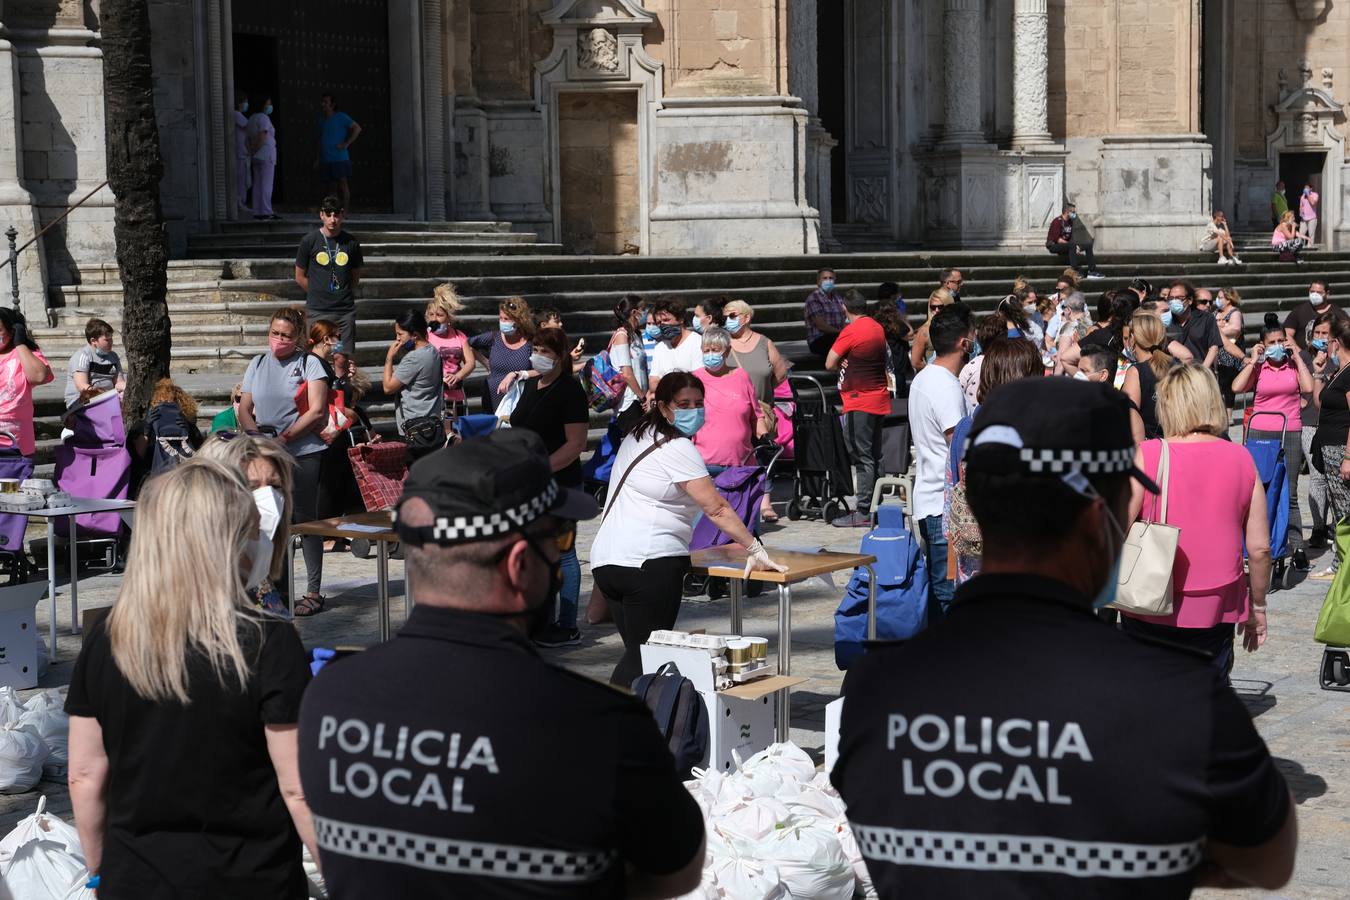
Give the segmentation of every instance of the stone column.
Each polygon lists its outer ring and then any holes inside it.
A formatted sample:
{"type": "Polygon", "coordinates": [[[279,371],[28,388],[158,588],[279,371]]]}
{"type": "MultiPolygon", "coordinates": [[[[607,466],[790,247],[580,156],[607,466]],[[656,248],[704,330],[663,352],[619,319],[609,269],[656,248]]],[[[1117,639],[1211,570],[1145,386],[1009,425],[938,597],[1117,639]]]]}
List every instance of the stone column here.
{"type": "Polygon", "coordinates": [[[1048,79],[1048,25],[1047,0],[1014,0],[1013,49],[1013,121],[1012,144],[1014,150],[1048,145],[1054,142],[1049,130],[1047,101],[1048,79]]]}
{"type": "Polygon", "coordinates": [[[984,145],[986,141],[981,124],[981,79],[979,68],[983,57],[981,39],[982,0],[945,0],[943,24],[944,98],[945,126],[943,143],[950,145],[984,145]]]}
{"type": "MultiPolygon", "coordinates": [[[[7,40],[4,25],[0,21],[0,236],[12,224],[18,232],[17,242],[20,246],[38,231],[38,220],[32,195],[23,187],[23,161],[19,78],[16,55],[12,44],[7,40]]],[[[36,317],[44,307],[45,278],[43,250],[40,242],[21,253],[18,264],[21,306],[28,315],[36,317]]],[[[0,273],[0,306],[11,307],[11,275],[7,266],[0,273]]],[[[7,243],[0,237],[0,252],[7,253],[7,243]]],[[[0,18],[4,15],[3,0],[0,0],[0,18]]],[[[34,324],[40,327],[44,324],[35,318],[34,324]]]]}

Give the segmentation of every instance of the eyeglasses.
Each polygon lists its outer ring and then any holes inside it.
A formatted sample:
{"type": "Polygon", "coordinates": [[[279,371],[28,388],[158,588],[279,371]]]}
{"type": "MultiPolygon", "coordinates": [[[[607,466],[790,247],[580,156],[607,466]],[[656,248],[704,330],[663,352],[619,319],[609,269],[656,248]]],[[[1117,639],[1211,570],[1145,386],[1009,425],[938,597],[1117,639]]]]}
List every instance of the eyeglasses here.
{"type": "Polygon", "coordinates": [[[226,429],[215,432],[212,437],[223,442],[228,442],[240,437],[245,436],[257,438],[269,437],[275,437],[275,432],[271,434],[258,430],[237,430],[226,429]]]}

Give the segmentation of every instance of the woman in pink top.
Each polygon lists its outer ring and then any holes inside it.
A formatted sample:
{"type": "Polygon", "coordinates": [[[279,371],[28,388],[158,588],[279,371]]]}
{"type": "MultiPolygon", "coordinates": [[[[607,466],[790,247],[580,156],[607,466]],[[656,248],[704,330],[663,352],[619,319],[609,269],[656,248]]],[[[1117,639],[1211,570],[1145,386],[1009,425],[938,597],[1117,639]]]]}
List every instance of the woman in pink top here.
{"type": "Polygon", "coordinates": [[[425,308],[428,327],[427,340],[437,351],[442,362],[446,418],[465,415],[467,410],[463,384],[476,366],[476,358],[465,334],[454,327],[454,318],[463,306],[453,284],[446,282],[435,288],[433,301],[425,308]]]}
{"type": "MultiPolygon", "coordinates": [[[[1249,438],[1283,441],[1289,484],[1288,542],[1293,552],[1293,566],[1302,572],[1309,568],[1298,500],[1298,482],[1302,459],[1302,397],[1312,392],[1314,380],[1303,358],[1281,327],[1264,328],[1259,342],[1253,346],[1244,366],[1233,381],[1233,393],[1255,392],[1251,408],[1249,438]]],[[[1277,569],[1277,577],[1283,573],[1277,569]]]]}
{"type": "Polygon", "coordinates": [[[752,457],[752,438],[767,434],[767,427],[761,416],[762,411],[752,383],[743,368],[729,368],[726,364],[731,345],[730,336],[724,329],[714,327],[706,330],[702,337],[702,344],[704,368],[693,373],[704,385],[705,424],[694,437],[694,445],[713,474],[713,469],[744,465],[752,457]]]}
{"type": "Polygon", "coordinates": [[[1305,244],[1304,240],[1297,235],[1293,211],[1286,211],[1281,217],[1280,221],[1272,234],[1271,243],[1272,248],[1280,252],[1282,261],[1289,261],[1300,262],[1297,255],[1303,248],[1305,244]]]}
{"type": "Polygon", "coordinates": [[[0,307],[0,432],[8,432],[16,438],[21,452],[26,456],[32,456],[35,449],[34,408],[32,397],[33,388],[54,380],[52,370],[28,330],[25,319],[21,315],[6,307],[0,307]]]}
{"type": "MultiPolygon", "coordinates": [[[[1227,675],[1233,664],[1234,625],[1243,635],[1245,649],[1252,653],[1264,643],[1267,631],[1265,601],[1271,570],[1269,531],[1264,491],[1249,453],[1243,446],[1224,440],[1228,418],[1214,375],[1205,368],[1189,363],[1172,369],[1157,382],[1158,415],[1169,451],[1167,523],[1181,529],[1173,571],[1173,612],[1168,616],[1146,617],[1122,614],[1122,628],[1128,632],[1193,647],[1213,656],[1214,665],[1227,675]],[[1243,569],[1244,543],[1249,563],[1247,575],[1243,569]]],[[[1158,481],[1162,440],[1141,443],[1136,466],[1158,481]]],[[[1136,487],[1131,498],[1131,519],[1156,520],[1159,499],[1136,487]]]]}

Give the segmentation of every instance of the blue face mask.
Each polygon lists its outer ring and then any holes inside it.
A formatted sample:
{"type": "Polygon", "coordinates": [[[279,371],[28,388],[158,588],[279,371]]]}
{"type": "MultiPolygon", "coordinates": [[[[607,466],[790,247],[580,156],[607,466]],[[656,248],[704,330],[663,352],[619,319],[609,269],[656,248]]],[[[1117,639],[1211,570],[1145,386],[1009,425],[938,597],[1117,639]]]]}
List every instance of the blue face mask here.
{"type": "Polygon", "coordinates": [[[702,320],[696,317],[695,317],[692,323],[692,330],[696,333],[700,335],[704,333],[704,326],[702,320]]]}
{"type": "Polygon", "coordinates": [[[1103,609],[1116,599],[1126,537],[1115,517],[1108,510],[1107,514],[1108,526],[1108,537],[1114,535],[1114,540],[1108,540],[1108,543],[1115,543],[1116,549],[1114,556],[1114,561],[1105,583],[1092,602],[1093,609],[1103,609]]]}
{"type": "Polygon", "coordinates": [[[971,358],[979,357],[982,353],[982,348],[980,342],[975,339],[971,353],[971,358]]]}
{"type": "Polygon", "coordinates": [[[836,284],[835,280],[831,279],[827,279],[821,282],[820,287],[823,292],[828,293],[832,292],[835,288],[836,284]]]}
{"type": "Polygon", "coordinates": [[[264,113],[269,116],[273,114],[274,108],[270,103],[264,109],[264,113]]]}
{"type": "Polygon", "coordinates": [[[1325,339],[1315,338],[1310,342],[1313,349],[1319,352],[1324,352],[1327,348],[1327,342],[1325,339]]]}
{"type": "Polygon", "coordinates": [[[705,411],[702,407],[691,409],[675,409],[673,426],[686,437],[691,438],[700,430],[705,421],[705,411]]]}
{"type": "Polygon", "coordinates": [[[1007,336],[1010,338],[1022,338],[1023,334],[1021,330],[1017,329],[1012,329],[1007,332],[1007,336]]]}
{"type": "Polygon", "coordinates": [[[247,113],[249,109],[249,101],[244,101],[240,108],[241,112],[247,113]]]}
{"type": "Polygon", "coordinates": [[[1267,360],[1273,362],[1283,362],[1287,356],[1287,351],[1285,347],[1281,345],[1273,345],[1265,348],[1264,355],[1267,360]]]}
{"type": "Polygon", "coordinates": [[[514,322],[507,320],[503,321],[499,320],[499,328],[500,332],[506,335],[514,334],[516,330],[516,325],[514,322]]]}
{"type": "Polygon", "coordinates": [[[705,353],[702,358],[705,368],[713,370],[721,368],[725,360],[724,354],[718,353],[705,353]]]}
{"type": "Polygon", "coordinates": [[[1184,314],[1186,307],[1184,301],[1177,299],[1171,299],[1169,302],[1169,311],[1175,316],[1184,314]]]}
{"type": "Polygon", "coordinates": [[[1172,322],[1172,314],[1169,309],[1161,314],[1161,322],[1166,327],[1170,326],[1172,322]]]}
{"type": "Polygon", "coordinates": [[[644,326],[643,334],[647,339],[655,340],[659,338],[661,334],[661,327],[654,323],[649,323],[644,326]]]}
{"type": "Polygon", "coordinates": [[[1339,368],[1339,358],[1337,354],[1332,354],[1329,358],[1329,362],[1333,368],[1339,368]]]}
{"type": "Polygon", "coordinates": [[[437,325],[433,326],[432,331],[438,336],[442,337],[449,333],[449,323],[442,323],[437,325]]]}
{"type": "Polygon", "coordinates": [[[1077,216],[1076,212],[1070,212],[1069,216],[1069,220],[1072,221],[1076,220],[1077,216]]]}
{"type": "Polygon", "coordinates": [[[732,316],[726,319],[726,330],[733,335],[739,332],[742,327],[739,317],[732,316]]]}
{"type": "Polygon", "coordinates": [[[416,348],[416,341],[413,339],[409,339],[402,344],[402,350],[405,352],[409,352],[416,348]]]}

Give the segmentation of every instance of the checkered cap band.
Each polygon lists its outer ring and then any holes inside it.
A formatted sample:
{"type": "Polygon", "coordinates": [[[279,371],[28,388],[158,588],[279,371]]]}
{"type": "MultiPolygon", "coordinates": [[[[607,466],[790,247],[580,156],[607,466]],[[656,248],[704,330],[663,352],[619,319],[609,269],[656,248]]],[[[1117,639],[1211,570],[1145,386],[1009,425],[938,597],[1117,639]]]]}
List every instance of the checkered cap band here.
{"type": "Polygon", "coordinates": [[[1031,472],[1041,474],[1058,474],[1077,471],[1089,474],[1101,474],[1122,473],[1130,471],[1134,464],[1135,450],[1131,447],[1114,450],[1051,450],[1023,448],[1019,451],[1019,457],[1031,472]]]}
{"type": "Polygon", "coordinates": [[[1083,878],[1102,877],[1133,879],[1177,876],[1193,870],[1203,859],[1203,840],[1168,845],[1081,841],[1042,836],[916,831],[854,824],[853,831],[863,857],[893,864],[964,870],[1042,872],[1083,878]]]}
{"type": "Polygon", "coordinates": [[[584,883],[600,880],[616,862],[617,854],[611,851],[568,851],[459,840],[350,823],[314,816],[318,847],[325,851],[354,858],[379,861],[442,873],[557,883],[584,883]]]}
{"type": "Polygon", "coordinates": [[[423,543],[452,544],[493,538],[521,528],[548,512],[554,505],[559,495],[559,488],[556,482],[551,480],[545,491],[517,507],[485,515],[446,517],[437,517],[432,526],[415,527],[399,524],[396,510],[394,514],[394,521],[400,533],[413,538],[420,538],[423,543]]]}

